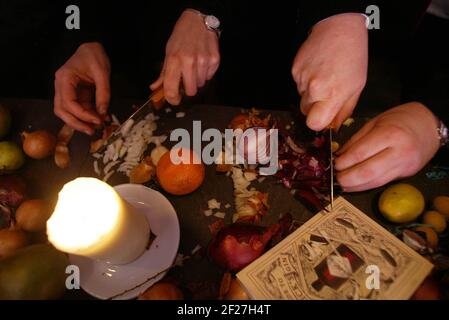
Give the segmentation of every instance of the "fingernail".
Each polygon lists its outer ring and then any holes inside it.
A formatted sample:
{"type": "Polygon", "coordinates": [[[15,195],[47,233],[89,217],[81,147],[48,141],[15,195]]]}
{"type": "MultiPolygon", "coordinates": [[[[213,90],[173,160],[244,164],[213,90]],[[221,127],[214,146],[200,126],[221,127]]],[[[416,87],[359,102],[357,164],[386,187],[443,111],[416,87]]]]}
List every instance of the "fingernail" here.
{"type": "Polygon", "coordinates": [[[100,115],[105,115],[107,113],[107,109],[106,106],[102,105],[98,107],[98,108],[100,115]]]}

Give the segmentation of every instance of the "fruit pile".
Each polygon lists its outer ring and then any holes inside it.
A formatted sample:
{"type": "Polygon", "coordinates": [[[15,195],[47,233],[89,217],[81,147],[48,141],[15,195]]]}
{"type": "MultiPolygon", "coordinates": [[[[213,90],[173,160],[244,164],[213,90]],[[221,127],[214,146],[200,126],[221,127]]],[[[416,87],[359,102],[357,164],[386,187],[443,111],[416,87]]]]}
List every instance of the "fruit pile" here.
{"type": "MultiPolygon", "coordinates": [[[[65,291],[66,268],[69,263],[66,255],[58,251],[48,244],[45,233],[46,223],[52,212],[52,207],[47,201],[40,199],[28,199],[27,182],[15,172],[25,164],[25,153],[31,158],[38,159],[45,158],[53,154],[57,142],[56,138],[46,131],[36,131],[32,133],[24,133],[23,149],[13,141],[0,141],[0,300],[7,299],[54,299],[62,297],[65,291]]],[[[11,115],[8,109],[0,104],[0,139],[6,138],[11,127],[11,115]]]]}
{"type": "Polygon", "coordinates": [[[396,224],[392,232],[401,238],[403,242],[432,262],[435,266],[433,273],[429,276],[415,293],[413,299],[423,300],[432,299],[441,299],[443,296],[441,283],[445,283],[449,285],[449,262],[447,222],[449,218],[449,196],[443,195],[433,198],[430,205],[426,206],[426,201],[422,193],[415,187],[409,184],[400,183],[391,186],[384,190],[379,199],[378,206],[381,213],[387,220],[396,224]]]}
{"type": "Polygon", "coordinates": [[[447,220],[449,217],[449,196],[438,196],[434,198],[430,207],[426,211],[426,202],[422,193],[415,187],[409,184],[403,183],[399,183],[389,187],[383,191],[379,199],[378,207],[382,215],[391,222],[402,225],[395,229],[399,230],[405,243],[420,253],[424,254],[429,253],[434,253],[438,251],[440,237],[445,237],[445,232],[447,228],[447,220]]]}

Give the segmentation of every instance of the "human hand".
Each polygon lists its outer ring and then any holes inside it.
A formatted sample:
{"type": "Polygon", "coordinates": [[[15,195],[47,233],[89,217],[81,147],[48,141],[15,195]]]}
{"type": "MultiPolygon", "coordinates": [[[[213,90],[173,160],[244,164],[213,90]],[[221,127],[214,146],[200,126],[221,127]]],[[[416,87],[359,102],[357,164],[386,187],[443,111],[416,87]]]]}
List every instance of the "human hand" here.
{"type": "Polygon", "coordinates": [[[54,113],[72,128],[90,135],[94,133],[94,126],[99,126],[102,122],[102,118],[107,112],[110,99],[110,85],[109,81],[110,73],[110,64],[109,59],[103,47],[100,43],[86,43],[81,45],[68,61],[61,67],[57,71],[55,75],[54,113]]]}
{"type": "Polygon", "coordinates": [[[169,39],[166,46],[166,54],[163,68],[159,77],[150,87],[153,91],[163,85],[166,100],[173,105],[178,105],[182,98],[180,93],[181,81],[186,95],[191,96],[196,95],[198,89],[204,86],[206,82],[212,78],[219,67],[220,59],[218,36],[215,32],[207,30],[204,24],[203,18],[196,13],[186,9],[179,18],[169,39]]]}
{"type": "Polygon", "coordinates": [[[359,14],[343,14],[331,17],[315,25],[310,35],[300,48],[294,60],[292,68],[292,74],[301,98],[300,108],[303,114],[307,116],[306,124],[309,128],[318,132],[329,126],[338,129],[341,125],[352,113],[366,82],[368,61],[368,34],[364,17],[359,14]]]}
{"type": "Polygon", "coordinates": [[[439,137],[437,133],[438,124],[436,118],[431,111],[421,104],[416,102],[411,102],[393,108],[381,114],[364,125],[337,153],[338,157],[335,161],[335,169],[338,170],[337,178],[344,191],[351,192],[367,190],[381,186],[393,180],[413,175],[419,171],[435,154],[439,148],[439,137]]]}

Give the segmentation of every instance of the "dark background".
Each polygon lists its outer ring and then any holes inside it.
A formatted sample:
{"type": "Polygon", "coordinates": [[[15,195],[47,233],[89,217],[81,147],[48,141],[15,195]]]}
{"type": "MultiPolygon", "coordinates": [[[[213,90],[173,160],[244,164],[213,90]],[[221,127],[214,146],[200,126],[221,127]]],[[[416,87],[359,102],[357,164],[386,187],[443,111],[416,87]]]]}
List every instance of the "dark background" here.
{"type": "MultiPolygon", "coordinates": [[[[8,97],[52,99],[54,73],[73,53],[80,43],[88,41],[101,41],[105,46],[112,63],[112,98],[145,98],[149,92],[148,85],[157,78],[164,56],[165,44],[177,19],[185,5],[183,1],[170,0],[161,2],[145,1],[51,1],[47,0],[31,1],[24,0],[8,1],[0,0],[0,96],[8,97]],[[81,30],[66,30],[65,25],[66,14],[65,9],[68,4],[78,4],[81,12],[81,30]]],[[[290,75],[290,70],[294,55],[309,31],[299,20],[306,14],[311,2],[302,2],[302,12],[298,15],[294,1],[261,2],[245,1],[228,1],[232,8],[232,17],[223,22],[224,30],[220,43],[222,57],[221,66],[214,80],[197,98],[202,102],[249,107],[285,108],[297,105],[299,98],[290,75]]],[[[381,30],[370,30],[370,62],[368,83],[361,98],[358,109],[382,111],[403,101],[418,100],[425,102],[440,114],[446,113],[449,98],[448,51],[445,46],[449,29],[448,22],[434,17],[424,16],[427,0],[371,1],[380,6],[381,30]]]]}

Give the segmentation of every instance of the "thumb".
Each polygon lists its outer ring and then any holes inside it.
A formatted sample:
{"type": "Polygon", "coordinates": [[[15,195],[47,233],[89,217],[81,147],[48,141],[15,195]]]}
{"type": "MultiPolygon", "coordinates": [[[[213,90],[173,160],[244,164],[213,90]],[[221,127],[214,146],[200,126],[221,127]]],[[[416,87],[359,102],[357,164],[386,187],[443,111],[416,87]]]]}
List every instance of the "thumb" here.
{"type": "Polygon", "coordinates": [[[329,101],[319,101],[312,104],[309,111],[306,122],[307,126],[311,129],[315,131],[319,131],[323,130],[331,124],[338,111],[335,104],[333,104],[329,101]]]}
{"type": "Polygon", "coordinates": [[[96,106],[97,112],[101,115],[105,115],[108,109],[110,101],[110,85],[109,76],[104,72],[99,72],[94,75],[94,79],[96,88],[96,106]]]}

